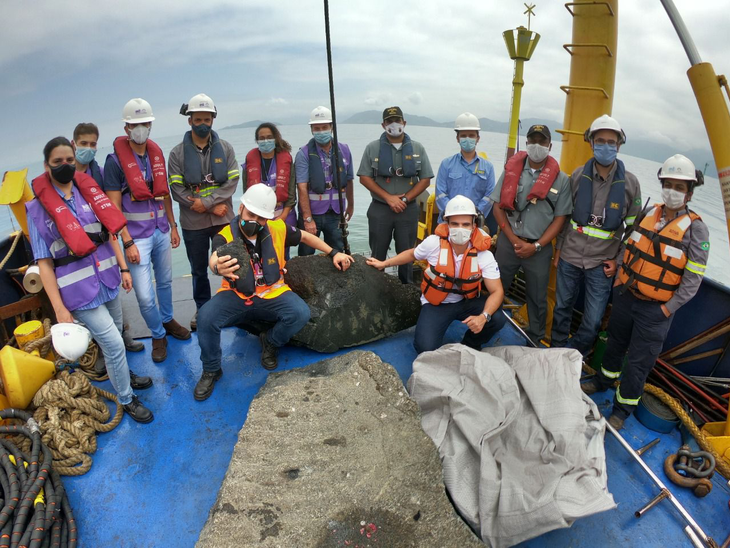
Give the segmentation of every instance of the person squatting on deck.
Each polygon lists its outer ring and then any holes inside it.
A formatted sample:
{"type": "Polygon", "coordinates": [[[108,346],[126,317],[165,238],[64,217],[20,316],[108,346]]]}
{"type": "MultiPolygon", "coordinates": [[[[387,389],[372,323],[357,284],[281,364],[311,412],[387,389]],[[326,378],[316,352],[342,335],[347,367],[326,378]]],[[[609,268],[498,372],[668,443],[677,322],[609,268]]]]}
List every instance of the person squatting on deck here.
{"type": "Polygon", "coordinates": [[[492,202],[489,197],[495,187],[495,179],[493,165],[486,159],[485,155],[476,153],[476,147],[480,139],[480,122],[473,114],[466,112],[458,116],[455,123],[456,140],[460,148],[460,152],[442,161],[438,171],[436,183],[436,201],[439,211],[438,223],[444,222],[443,212],[449,200],[458,195],[466,196],[472,200],[481,215],[486,218],[492,209],[492,202]]]}
{"type": "Polygon", "coordinates": [[[167,333],[180,340],[190,339],[190,332],[173,319],[172,290],[172,268],[171,249],[179,245],[180,240],[170,198],[163,153],[159,146],[148,138],[154,117],[150,104],[141,98],[136,98],[127,102],[123,109],[125,135],[116,138],[113,143],[114,153],[107,156],[104,171],[104,189],[113,203],[123,212],[128,224],[122,230],[121,235],[127,261],[134,281],[135,291],[141,314],[152,334],[152,359],[156,362],[164,361],[167,356],[167,333]],[[155,301],[155,284],[159,307],[155,301]],[[155,283],[152,276],[153,267],[155,283]]]}
{"type": "Polygon", "coordinates": [[[138,377],[129,370],[122,335],[122,308],[119,288],[120,282],[127,292],[132,289],[132,280],[124,255],[115,236],[126,224],[125,218],[102,191],[97,181],[92,177],[76,170],[75,155],[71,144],[65,137],[56,137],[44,146],[44,161],[45,173],[33,180],[32,185],[36,198],[26,204],[29,235],[34,257],[38,263],[43,286],[52,305],[59,323],[72,323],[77,320],[85,325],[98,344],[105,358],[109,379],[124,409],[135,421],[146,423],[153,420],[153,413],[141,403],[132,390],[151,387],[153,381],[148,377],[138,377]]]}
{"type": "MultiPolygon", "coordinates": [[[[351,220],[354,208],[353,182],[354,176],[351,152],[346,144],[338,143],[338,156],[339,164],[336,170],[332,168],[335,162],[333,151],[333,126],[331,110],[323,106],[318,106],[311,112],[309,124],[313,136],[306,145],[302,146],[296,155],[295,166],[299,200],[299,227],[316,236],[323,232],[323,240],[332,247],[341,251],[345,249],[340,224],[341,215],[339,196],[341,188],[346,221],[351,220]],[[335,177],[335,171],[339,172],[339,177],[335,177]]],[[[299,256],[313,255],[315,250],[305,244],[300,244],[298,252],[299,256]]]]}
{"type": "Polygon", "coordinates": [[[556,285],[556,302],[553,313],[551,346],[575,348],[585,355],[591,350],[606,309],[617,267],[617,260],[623,240],[631,232],[636,216],[641,211],[641,193],[638,179],[625,169],[623,162],[615,157],[627,138],[618,121],[605,114],[593,121],[584,137],[593,149],[593,158],[573,172],[571,180],[574,207],[571,220],[558,235],[554,263],[557,268],[556,285]],[[586,284],[583,316],[580,326],[574,336],[568,340],[573,309],[582,281],[586,284]]]}
{"type": "Polygon", "coordinates": [[[478,350],[492,338],[504,325],[506,321],[504,314],[500,313],[504,294],[500,280],[499,268],[489,248],[491,243],[490,237],[476,225],[477,212],[473,202],[465,196],[456,196],[447,203],[444,214],[447,223],[439,224],[435,231],[416,247],[405,251],[392,258],[382,261],[372,257],[367,260],[368,264],[380,270],[390,266],[412,263],[416,260],[426,260],[430,266],[423,274],[421,308],[415,331],[414,346],[418,353],[438,349],[442,344],[445,333],[452,322],[458,320],[469,327],[460,343],[478,350]],[[482,294],[482,283],[486,284],[487,294],[482,294]]]}
{"type": "Polygon", "coordinates": [[[583,391],[588,394],[606,390],[621,376],[621,382],[615,393],[612,413],[608,420],[617,430],[638,405],[646,379],[654,366],[662,348],[676,311],[696,295],[704,276],[710,249],[708,228],[699,216],[687,207],[696,187],[703,184],[703,176],[687,157],[677,154],[666,160],[658,174],[662,187],[663,203],[647,207],[638,217],[633,230],[626,241],[626,248],[613,291],[613,306],[608,328],[608,343],[601,367],[594,379],[582,385],[583,391]],[[627,363],[622,372],[622,364],[628,351],[627,363]]]}
{"type": "Polygon", "coordinates": [[[242,197],[238,215],[214,238],[213,245],[215,249],[236,239],[243,240],[251,259],[241,278],[235,273],[242,267],[229,255],[219,256],[215,250],[209,259],[209,267],[215,274],[225,277],[222,287],[212,299],[202,307],[199,314],[198,335],[203,373],[194,390],[195,400],[202,401],[209,397],[222,374],[220,336],[222,328],[250,320],[274,322],[274,327],[259,334],[262,347],[261,364],[266,370],[276,369],[278,348],[285,345],[310,319],[310,310],[306,303],[288,287],[284,280],[285,247],[304,243],[329,255],[338,270],[347,270],[353,261],[352,257],[336,250],[314,235],[286,225],[281,218],[275,219],[276,193],[266,185],[253,185],[242,197]]]}
{"type": "MultiPolygon", "coordinates": [[[[395,240],[396,253],[401,253],[414,247],[417,238],[419,210],[416,200],[420,194],[428,188],[433,172],[424,147],[404,132],[406,121],[400,108],[396,106],[384,109],[382,126],[384,130],[380,138],[368,144],[365,150],[357,173],[361,184],[370,191],[372,198],[367,214],[371,255],[380,262],[385,260],[392,240],[395,240]]],[[[412,264],[404,262],[398,267],[398,276],[402,283],[413,283],[412,264]]]]}
{"type": "Polygon", "coordinates": [[[551,143],[551,133],[546,125],[534,125],[526,132],[527,151],[515,153],[508,161],[491,198],[494,202],[494,216],[502,233],[496,252],[496,259],[500,268],[503,290],[507,291],[520,267],[524,272],[529,323],[526,332],[533,342],[538,345],[545,334],[546,326],[548,285],[553,252],[552,240],[561,232],[567,216],[574,210],[569,177],[561,171],[558,162],[550,155],[551,143]]]}
{"type": "Polygon", "coordinates": [[[171,150],[168,160],[169,184],[173,199],[180,204],[180,222],[188,260],[191,268],[193,293],[196,310],[190,324],[191,331],[197,330],[197,315],[199,310],[211,297],[211,289],[208,277],[208,258],[213,237],[235,217],[232,199],[237,187],[240,174],[234,150],[230,143],[221,139],[212,128],[218,111],[210,97],[202,93],[192,97],[188,103],[182,105],[180,113],[188,117],[188,123],[191,129],[184,134],[183,141],[171,150]]]}

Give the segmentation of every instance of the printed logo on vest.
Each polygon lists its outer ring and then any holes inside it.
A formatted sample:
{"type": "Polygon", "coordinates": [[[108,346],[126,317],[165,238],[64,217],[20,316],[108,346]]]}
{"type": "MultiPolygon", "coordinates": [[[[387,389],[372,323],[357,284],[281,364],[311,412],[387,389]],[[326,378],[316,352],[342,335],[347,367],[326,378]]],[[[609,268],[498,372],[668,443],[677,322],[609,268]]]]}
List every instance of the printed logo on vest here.
{"type": "Polygon", "coordinates": [[[90,189],[91,193],[95,193],[99,191],[98,190],[97,187],[90,187],[90,189]]]}
{"type": "Polygon", "coordinates": [[[703,242],[701,242],[700,247],[703,250],[708,251],[710,248],[710,243],[707,241],[703,242]]]}
{"type": "Polygon", "coordinates": [[[610,204],[610,208],[613,209],[617,210],[620,208],[620,204],[615,202],[611,202],[610,204]]]}
{"type": "Polygon", "coordinates": [[[272,265],[276,263],[276,259],[274,258],[269,258],[267,261],[267,265],[272,265]]]}
{"type": "Polygon", "coordinates": [[[634,200],[634,204],[637,205],[641,205],[641,198],[638,198],[638,197],[634,200]]]}
{"type": "Polygon", "coordinates": [[[214,161],[214,163],[218,164],[223,162],[222,158],[215,158],[214,161]]]}

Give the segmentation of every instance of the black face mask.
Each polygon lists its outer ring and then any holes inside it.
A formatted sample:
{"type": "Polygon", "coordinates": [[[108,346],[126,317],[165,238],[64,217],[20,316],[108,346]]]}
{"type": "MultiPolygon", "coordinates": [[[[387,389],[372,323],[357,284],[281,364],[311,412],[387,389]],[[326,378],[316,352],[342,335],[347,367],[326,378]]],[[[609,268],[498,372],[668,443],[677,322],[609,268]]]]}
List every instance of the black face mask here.
{"type": "Polygon", "coordinates": [[[241,226],[243,234],[249,238],[251,238],[257,234],[263,227],[257,223],[253,221],[246,221],[242,219],[241,222],[241,226]]]}
{"type": "Polygon", "coordinates": [[[192,125],[192,130],[198,137],[202,138],[206,138],[210,134],[211,130],[211,126],[206,124],[201,124],[197,125],[192,125]]]}
{"type": "Polygon", "coordinates": [[[73,178],[76,172],[76,168],[74,164],[62,164],[57,166],[51,166],[50,169],[52,177],[59,183],[64,184],[70,182],[73,178]]]}

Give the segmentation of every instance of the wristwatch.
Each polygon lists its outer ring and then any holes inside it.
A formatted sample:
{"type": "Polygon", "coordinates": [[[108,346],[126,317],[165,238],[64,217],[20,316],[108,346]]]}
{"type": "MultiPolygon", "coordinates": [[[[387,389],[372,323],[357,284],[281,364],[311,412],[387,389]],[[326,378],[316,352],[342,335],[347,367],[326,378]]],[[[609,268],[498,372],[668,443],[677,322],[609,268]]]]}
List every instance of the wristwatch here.
{"type": "Polygon", "coordinates": [[[534,244],[536,252],[540,252],[542,248],[541,244],[538,242],[534,242],[534,244]]]}
{"type": "Polygon", "coordinates": [[[406,204],[407,204],[409,203],[408,199],[405,195],[401,197],[401,201],[406,204]]]}
{"type": "Polygon", "coordinates": [[[313,221],[312,215],[308,217],[304,218],[304,222],[308,223],[313,221]]]}
{"type": "Polygon", "coordinates": [[[487,323],[491,320],[492,316],[487,312],[483,312],[482,314],[486,319],[487,323]]]}

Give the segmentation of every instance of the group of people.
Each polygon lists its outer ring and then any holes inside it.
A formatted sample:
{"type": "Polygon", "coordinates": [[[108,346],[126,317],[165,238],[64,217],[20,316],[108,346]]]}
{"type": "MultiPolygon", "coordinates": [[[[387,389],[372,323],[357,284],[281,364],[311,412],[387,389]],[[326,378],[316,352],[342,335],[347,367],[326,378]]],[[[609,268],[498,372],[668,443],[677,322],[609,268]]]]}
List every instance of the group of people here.
{"type": "MultiPolygon", "coordinates": [[[[135,291],[141,313],[152,334],[152,359],[159,363],[167,357],[167,336],[188,340],[191,331],[173,319],[171,249],[181,244],[171,200],[179,203],[181,229],[191,270],[196,311],[190,327],[198,332],[203,372],[193,392],[197,401],[208,399],[221,375],[220,329],[252,319],[269,321],[274,327],[260,334],[262,366],[269,371],[277,367],[277,351],[310,320],[309,306],[285,284],[284,267],[293,246],[301,256],[320,251],[330,256],[336,269],[346,271],[355,259],[344,253],[340,220],[352,217],[354,172],[351,150],[342,142],[334,152],[331,110],[319,106],[310,115],[311,138],[295,154],[273,123],[261,123],[255,130],[256,147],[248,152],[240,169],[232,146],[211,129],[218,112],[211,98],[200,93],[181,107],[190,127],[166,161],[160,147],[148,138],[154,117],[149,102],[134,98],[123,107],[124,135],[116,138],[102,168],[95,158],[99,133],[94,124],[78,124],[71,141],[58,136],[44,147],[44,173],[31,182],[36,198],[27,204],[30,240],[46,291],[60,323],[78,321],[86,325],[102,350],[108,375],[123,407],[135,421],[150,422],[154,416],[133,392],[153,385],[151,379],[129,372],[125,351],[145,348],[125,334],[119,287],[135,291]],[[234,240],[242,241],[250,258],[247,265],[216,251],[234,240]],[[220,290],[212,297],[208,271],[223,278],[220,290]],[[245,191],[236,210],[232,199],[240,180],[245,191]]],[[[665,203],[642,209],[639,182],[616,156],[626,137],[616,119],[601,115],[585,133],[594,157],[568,177],[550,154],[552,134],[544,124],[528,129],[526,151],[512,155],[496,185],[492,163],[476,149],[480,136],[480,120],[468,112],[459,116],[454,127],[460,152],[442,161],[435,186],[440,225],[416,247],[419,210],[417,202],[434,176],[425,148],[406,133],[403,111],[397,106],[383,110],[382,136],[365,147],[357,174],[373,198],[367,211],[371,267],[397,266],[401,283],[413,282],[413,261],[427,261],[414,346],[419,353],[440,347],[450,324],[457,319],[467,327],[462,344],[478,349],[503,327],[502,298],[520,268],[524,271],[529,319],[527,334],[537,344],[545,337],[548,280],[552,263],[557,266],[557,289],[551,337],[552,346],[570,346],[585,354],[591,349],[613,287],[614,305],[609,328],[609,345],[599,377],[584,386],[586,393],[607,388],[621,373],[623,355],[629,350],[629,365],[616,396],[613,421],[624,420],[639,400],[644,381],[659,352],[675,311],[694,295],[702,279],[709,249],[707,227],[686,207],[695,186],[702,183],[690,161],[679,154],[667,160],[659,173],[665,203]],[[574,337],[568,338],[572,311],[580,283],[586,284],[583,320],[574,337]],[[492,212],[501,233],[496,250],[480,222],[492,212]],[[397,255],[387,258],[393,240],[397,255]]]]}

